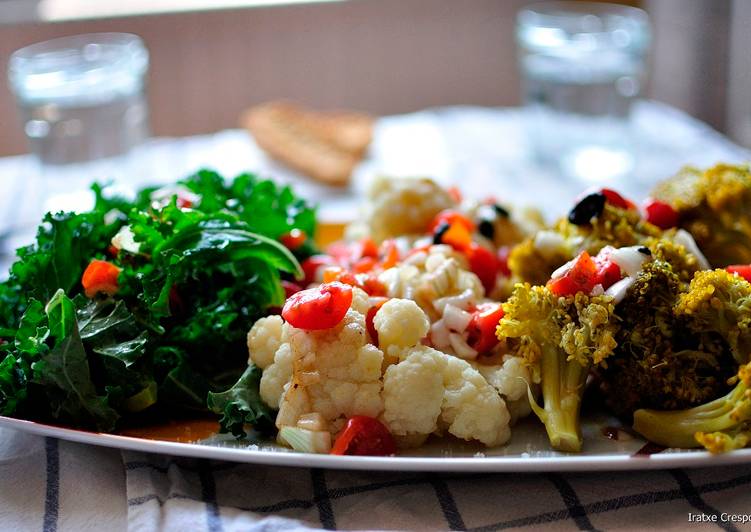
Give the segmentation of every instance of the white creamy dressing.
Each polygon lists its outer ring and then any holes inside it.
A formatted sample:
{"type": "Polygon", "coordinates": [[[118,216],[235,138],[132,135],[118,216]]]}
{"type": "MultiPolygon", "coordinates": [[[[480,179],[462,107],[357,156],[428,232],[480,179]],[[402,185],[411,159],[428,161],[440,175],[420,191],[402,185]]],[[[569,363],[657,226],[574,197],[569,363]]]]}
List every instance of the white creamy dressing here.
{"type": "Polygon", "coordinates": [[[672,241],[685,247],[687,251],[697,258],[700,268],[704,270],[711,269],[711,265],[698,247],[695,241],[690,233],[683,229],[678,229],[675,233],[672,241]]]}

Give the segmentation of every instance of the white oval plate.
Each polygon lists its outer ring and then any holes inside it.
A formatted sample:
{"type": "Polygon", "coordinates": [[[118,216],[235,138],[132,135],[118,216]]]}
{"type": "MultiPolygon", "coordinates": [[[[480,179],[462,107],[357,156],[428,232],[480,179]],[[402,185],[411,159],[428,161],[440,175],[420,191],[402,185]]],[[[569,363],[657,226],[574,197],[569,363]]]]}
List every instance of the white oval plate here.
{"type": "Polygon", "coordinates": [[[604,436],[603,429],[612,420],[604,417],[584,421],[585,450],[577,455],[551,451],[541,426],[530,419],[525,420],[513,429],[512,441],[506,446],[490,449],[450,439],[437,439],[420,448],[389,457],[336,456],[299,453],[271,444],[256,445],[236,440],[230,435],[217,435],[192,443],[182,443],[76,430],[0,416],[0,426],[76,442],[129,450],[209,459],[283,466],[369,470],[454,472],[546,472],[662,469],[684,467],[706,467],[751,462],[751,448],[720,455],[712,455],[705,451],[668,449],[652,455],[634,455],[646,443],[637,437],[614,441],[604,436]]]}

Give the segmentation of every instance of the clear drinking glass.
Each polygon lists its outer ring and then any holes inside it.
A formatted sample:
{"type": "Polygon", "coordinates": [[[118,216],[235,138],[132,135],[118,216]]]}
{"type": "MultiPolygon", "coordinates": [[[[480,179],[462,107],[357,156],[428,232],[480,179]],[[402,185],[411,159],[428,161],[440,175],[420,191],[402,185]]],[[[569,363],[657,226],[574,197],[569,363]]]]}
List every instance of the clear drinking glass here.
{"type": "Polygon", "coordinates": [[[11,89],[16,97],[24,128],[32,153],[36,154],[43,165],[61,165],[90,161],[122,155],[143,141],[148,136],[148,110],[144,92],[144,82],[149,62],[148,53],[139,37],[122,33],[98,33],[65,37],[31,45],[12,53],[8,67],[8,77],[11,89]]]}
{"type": "Polygon", "coordinates": [[[581,2],[547,2],[528,6],[519,12],[517,18],[517,39],[524,99],[530,113],[529,134],[534,155],[541,163],[554,166],[567,176],[586,181],[602,182],[627,176],[634,166],[634,145],[630,125],[631,105],[639,95],[646,80],[646,58],[651,38],[648,15],[640,9],[612,4],[581,2]]]}

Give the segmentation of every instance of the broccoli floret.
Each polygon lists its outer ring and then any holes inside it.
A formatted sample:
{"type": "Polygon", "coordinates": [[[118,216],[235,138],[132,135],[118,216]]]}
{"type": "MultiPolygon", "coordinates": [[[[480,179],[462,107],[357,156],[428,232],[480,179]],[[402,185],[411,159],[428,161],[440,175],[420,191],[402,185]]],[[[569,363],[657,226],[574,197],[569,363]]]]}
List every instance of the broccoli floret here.
{"type": "Polygon", "coordinates": [[[639,408],[653,408],[667,410],[691,407],[719,396],[727,391],[726,381],[738,368],[721,337],[695,334],[684,317],[676,315],[674,308],[687,286],[669,263],[659,258],[645,264],[623,300],[616,307],[615,312],[622,322],[616,338],[618,346],[606,369],[600,372],[602,389],[609,407],[617,414],[626,417],[639,408]]]}
{"type": "Polygon", "coordinates": [[[737,363],[742,364],[748,362],[751,356],[751,284],[740,276],[721,269],[698,272],[691,281],[688,291],[681,294],[674,310],[676,316],[686,318],[689,328],[695,333],[708,339],[720,337],[724,339],[737,363]]]}
{"type": "Polygon", "coordinates": [[[680,282],[687,285],[691,280],[696,272],[702,269],[696,256],[688,252],[684,246],[672,240],[674,233],[673,229],[665,232],[663,237],[656,238],[652,237],[646,239],[642,244],[650,249],[652,256],[655,260],[662,261],[669,263],[673,272],[678,275],[680,282]]]}
{"type": "Polygon", "coordinates": [[[614,304],[609,296],[589,296],[583,293],[567,297],[558,297],[545,287],[517,283],[509,300],[503,305],[504,315],[497,328],[497,336],[502,340],[506,340],[517,355],[523,356],[532,371],[533,381],[541,384],[544,406],[540,407],[530,393],[530,402],[535,413],[545,425],[552,447],[562,451],[581,451],[582,437],[579,420],[581,401],[588,372],[592,366],[600,364],[613,352],[617,327],[613,314],[614,304]]]}
{"type": "Polygon", "coordinates": [[[691,233],[702,251],[713,266],[722,267],[732,264],[746,264],[751,262],[751,170],[748,165],[732,165],[720,164],[704,171],[689,167],[683,169],[675,176],[659,184],[651,193],[654,198],[669,204],[680,214],[680,226],[691,233]]]}
{"type": "Polygon", "coordinates": [[[725,452],[747,446],[751,440],[751,362],[741,366],[736,377],[731,380],[736,386],[726,395],[697,407],[685,410],[671,411],[639,410],[634,413],[634,429],[652,442],[669,447],[693,447],[702,446],[714,453],[725,452]]]}

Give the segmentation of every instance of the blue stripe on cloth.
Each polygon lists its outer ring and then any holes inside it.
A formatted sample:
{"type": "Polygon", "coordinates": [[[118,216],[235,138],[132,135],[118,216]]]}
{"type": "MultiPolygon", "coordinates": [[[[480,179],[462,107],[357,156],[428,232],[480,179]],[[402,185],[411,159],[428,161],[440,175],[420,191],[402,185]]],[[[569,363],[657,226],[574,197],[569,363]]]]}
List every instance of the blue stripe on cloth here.
{"type": "Polygon", "coordinates": [[[560,475],[551,473],[546,476],[555,486],[564,502],[566,506],[570,516],[581,530],[595,530],[578,496],[572,486],[560,475]]]}
{"type": "Polygon", "coordinates": [[[445,519],[451,530],[466,530],[466,526],[456,504],[456,502],[446,482],[440,477],[432,474],[429,478],[429,482],[436,494],[437,498],[445,519]]]}
{"type": "Polygon", "coordinates": [[[219,507],[217,502],[216,489],[216,485],[210,463],[207,461],[201,461],[198,468],[201,487],[201,496],[203,501],[206,505],[207,521],[207,528],[209,532],[222,532],[222,526],[219,507]]]}
{"type": "Polygon", "coordinates": [[[730,523],[724,523],[720,518],[720,512],[715,508],[707,503],[701,496],[686,473],[682,470],[670,470],[669,472],[674,478],[678,484],[682,494],[689,504],[706,515],[710,515],[716,518],[716,523],[718,527],[729,532],[737,532],[739,529],[730,523]]]}
{"type": "Polygon", "coordinates": [[[59,483],[60,479],[59,460],[59,441],[54,438],[47,437],[45,440],[46,464],[46,488],[43,527],[44,532],[56,532],[58,525],[59,501],[59,483]]]}
{"type": "Polygon", "coordinates": [[[311,476],[313,495],[318,508],[320,522],[322,527],[329,530],[336,530],[336,525],[335,518],[332,507],[329,491],[326,482],[324,470],[319,469],[311,469],[311,476]]]}

